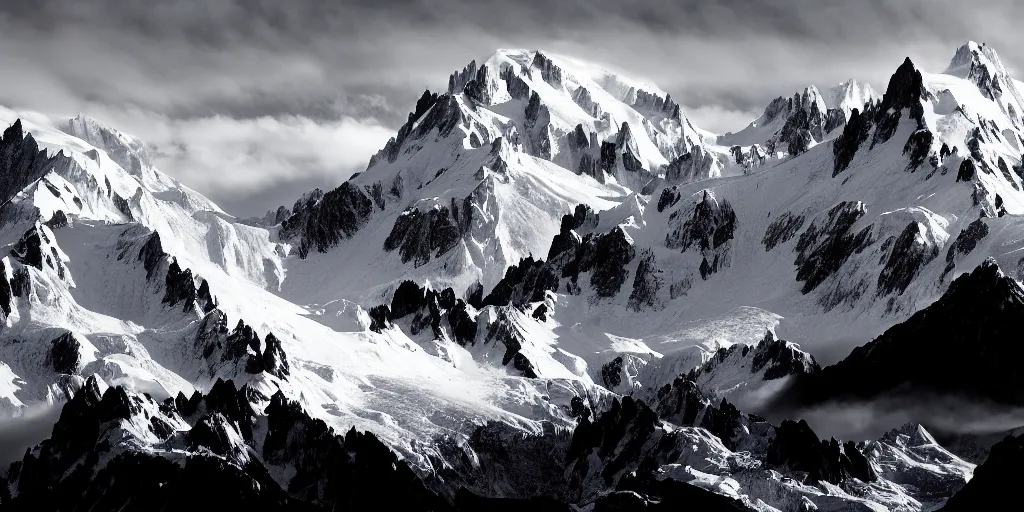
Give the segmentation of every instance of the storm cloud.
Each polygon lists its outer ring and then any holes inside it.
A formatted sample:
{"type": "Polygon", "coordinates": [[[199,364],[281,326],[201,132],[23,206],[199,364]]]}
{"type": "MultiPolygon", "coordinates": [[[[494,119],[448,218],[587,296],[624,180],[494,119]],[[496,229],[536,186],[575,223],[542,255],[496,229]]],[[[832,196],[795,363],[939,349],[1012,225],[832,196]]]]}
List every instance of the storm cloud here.
{"type": "Polygon", "coordinates": [[[736,130],[758,114],[771,98],[793,92],[809,84],[826,85],[855,77],[881,88],[906,55],[926,70],[941,71],[958,46],[971,39],[993,45],[1013,74],[1024,75],[1024,56],[1015,24],[1024,17],[1024,4],[1011,0],[873,0],[854,2],[833,0],[623,1],[547,1],[491,2],[464,0],[371,1],[180,0],[151,2],[127,0],[0,0],[0,104],[19,110],[37,110],[58,119],[83,112],[153,143],[162,169],[208,195],[235,215],[253,215],[292,201],[303,188],[335,186],[364,164],[397,128],[424,88],[443,89],[450,72],[503,47],[538,48],[583,59],[656,83],[679,100],[697,125],[716,131],[736,130]]]}

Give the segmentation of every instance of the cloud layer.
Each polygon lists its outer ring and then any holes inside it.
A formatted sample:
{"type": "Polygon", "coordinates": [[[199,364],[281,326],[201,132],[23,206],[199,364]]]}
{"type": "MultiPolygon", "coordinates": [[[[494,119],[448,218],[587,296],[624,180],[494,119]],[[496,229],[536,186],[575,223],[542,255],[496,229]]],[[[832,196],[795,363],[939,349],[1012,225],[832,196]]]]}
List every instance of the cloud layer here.
{"type": "Polygon", "coordinates": [[[1011,0],[964,2],[956,0],[754,0],[546,1],[492,2],[453,0],[370,1],[179,0],[162,2],[123,0],[43,0],[0,3],[0,104],[65,116],[84,112],[155,144],[160,151],[163,168],[243,216],[293,202],[297,186],[333,186],[364,166],[367,159],[400,124],[422,90],[443,88],[449,72],[502,47],[531,47],[576,56],[656,83],[680,100],[697,125],[718,131],[740,128],[771,99],[811,84],[826,85],[854,77],[882,88],[893,70],[908,55],[923,68],[941,72],[957,47],[970,38],[995,46],[1011,71],[1024,76],[1024,51],[1020,50],[1016,21],[1024,17],[1024,4],[1011,0]]]}

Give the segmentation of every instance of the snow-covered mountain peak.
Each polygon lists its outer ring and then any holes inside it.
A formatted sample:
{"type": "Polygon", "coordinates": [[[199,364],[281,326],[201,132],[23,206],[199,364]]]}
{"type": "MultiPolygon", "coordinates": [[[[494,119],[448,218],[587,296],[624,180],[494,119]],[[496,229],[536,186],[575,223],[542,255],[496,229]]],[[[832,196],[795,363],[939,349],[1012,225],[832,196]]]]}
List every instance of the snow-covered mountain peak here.
{"type": "Polygon", "coordinates": [[[987,44],[970,41],[957,49],[944,74],[962,78],[975,84],[984,97],[996,102],[1001,110],[1018,129],[1024,129],[1024,92],[1019,89],[1017,81],[1012,79],[1000,59],[995,49],[987,44]]]}
{"type": "Polygon", "coordinates": [[[868,83],[859,81],[851,78],[828,89],[824,97],[826,106],[831,109],[836,108],[840,109],[848,119],[853,109],[863,110],[866,103],[880,100],[881,96],[868,83]]]}
{"type": "Polygon", "coordinates": [[[944,73],[963,78],[967,78],[980,67],[986,67],[991,75],[1006,75],[1007,73],[995,49],[987,44],[969,41],[957,49],[944,73]]]}

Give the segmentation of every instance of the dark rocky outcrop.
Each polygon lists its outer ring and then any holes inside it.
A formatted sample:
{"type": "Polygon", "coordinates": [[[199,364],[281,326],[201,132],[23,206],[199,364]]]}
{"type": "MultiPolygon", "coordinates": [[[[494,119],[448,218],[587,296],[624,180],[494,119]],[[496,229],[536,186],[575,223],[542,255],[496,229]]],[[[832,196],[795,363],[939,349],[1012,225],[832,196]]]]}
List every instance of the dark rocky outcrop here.
{"type": "Polygon", "coordinates": [[[931,153],[931,148],[934,138],[932,131],[925,129],[921,129],[916,131],[909,137],[904,146],[903,150],[903,154],[908,156],[909,162],[906,169],[911,172],[916,171],[928,158],[931,153]]]}
{"type": "Polygon", "coordinates": [[[528,84],[514,72],[511,66],[504,68],[501,77],[506,83],[506,89],[512,98],[520,100],[529,98],[532,92],[528,84]]]}
{"type": "Polygon", "coordinates": [[[998,403],[1018,405],[1024,404],[1024,374],[1016,364],[1024,355],[1024,347],[1018,342],[1019,320],[1024,314],[1024,292],[1013,279],[1003,274],[993,260],[989,259],[971,272],[955,279],[941,298],[904,321],[890,328],[874,340],[853,350],[847,358],[814,374],[800,378],[787,392],[784,400],[800,404],[815,404],[830,400],[852,400],[869,399],[884,394],[889,398],[900,396],[943,396],[974,397],[998,403]]]}
{"type": "Polygon", "coordinates": [[[959,167],[956,179],[957,182],[970,182],[974,177],[976,173],[976,166],[974,162],[971,158],[965,158],[959,167]]]}
{"type": "Polygon", "coordinates": [[[844,127],[842,133],[833,144],[834,164],[833,177],[847,169],[860,146],[868,137],[872,121],[867,113],[863,114],[856,108],[852,110],[850,118],[844,127]]]}
{"type": "Polygon", "coordinates": [[[535,260],[531,255],[507,269],[505,276],[483,300],[484,305],[522,305],[543,300],[546,291],[558,292],[562,279],[568,279],[569,293],[579,293],[579,275],[590,272],[590,284],[599,297],[610,297],[617,294],[627,279],[628,272],[625,267],[635,258],[636,252],[631,240],[621,228],[617,226],[607,233],[597,234],[590,232],[597,225],[598,215],[584,205],[579,205],[572,214],[563,216],[559,234],[553,238],[547,261],[535,260]],[[578,230],[587,232],[585,236],[580,236],[578,230]]]}
{"type": "Polygon", "coordinates": [[[844,201],[831,208],[824,219],[816,219],[799,237],[796,246],[797,257],[794,264],[798,267],[796,280],[803,282],[802,293],[806,294],[813,290],[838,270],[849,257],[862,250],[871,243],[869,226],[856,233],[853,232],[853,224],[866,214],[866,208],[862,202],[848,202],[844,201]]]}
{"type": "Polygon", "coordinates": [[[833,438],[829,441],[820,440],[807,423],[802,420],[798,423],[786,419],[776,430],[775,438],[769,447],[765,462],[768,466],[785,467],[790,470],[807,474],[807,482],[812,484],[821,481],[837,484],[850,477],[857,478],[865,482],[876,480],[877,476],[871,468],[866,458],[851,441],[843,445],[833,438]]]}
{"type": "Polygon", "coordinates": [[[113,192],[112,196],[112,200],[115,206],[128,220],[130,222],[135,220],[128,201],[115,192],[113,192]]]}
{"type": "Polygon", "coordinates": [[[875,127],[871,147],[887,142],[895,132],[904,109],[909,109],[910,118],[918,123],[918,129],[924,129],[923,112],[921,100],[929,94],[924,88],[922,76],[908,57],[897,69],[890,79],[885,93],[876,110],[874,121],[875,127]]]}
{"type": "Polygon", "coordinates": [[[76,375],[80,371],[82,363],[81,345],[75,335],[69,331],[59,336],[51,341],[51,346],[48,355],[47,363],[58,373],[76,375]]]}
{"type": "Polygon", "coordinates": [[[541,52],[536,52],[532,64],[536,68],[540,70],[542,79],[550,85],[557,89],[562,87],[562,82],[563,78],[562,69],[541,52]]]}
{"type": "Polygon", "coordinates": [[[752,378],[763,372],[760,378],[764,380],[773,380],[795,375],[814,374],[820,371],[820,367],[811,354],[803,351],[788,341],[777,339],[772,332],[768,331],[763,339],[754,346],[738,344],[725,348],[721,348],[707,361],[691,370],[687,378],[699,383],[703,375],[713,376],[720,367],[747,368],[752,378]]]}
{"type": "Polygon", "coordinates": [[[638,312],[643,310],[652,309],[657,310],[663,306],[657,295],[663,284],[662,270],[658,268],[656,259],[652,250],[648,248],[641,251],[640,259],[636,269],[631,293],[627,305],[631,309],[638,312]]]}
{"type": "Polygon", "coordinates": [[[0,507],[13,510],[164,510],[181,508],[226,510],[241,507],[274,511],[368,510],[379,506],[395,510],[453,511],[447,502],[428,489],[412,470],[372,434],[351,431],[342,437],[279,393],[272,397],[266,411],[267,436],[257,442],[252,426],[256,415],[248,400],[252,390],[247,387],[237,390],[231,381],[218,381],[207,396],[196,393],[192,400],[168,400],[159,405],[149,397],[130,394],[115,386],[101,394],[95,377],[91,377],[64,407],[50,437],[13,464],[3,478],[0,507]],[[120,426],[124,419],[147,425],[162,440],[180,435],[185,457],[169,456],[170,451],[131,448],[146,442],[120,426]],[[271,477],[270,467],[278,468],[275,473],[288,475],[283,483],[271,477]],[[183,421],[189,425],[187,432],[174,431],[183,421]],[[375,491],[381,487],[393,491],[382,494],[375,491]],[[198,409],[206,412],[192,420],[198,409]],[[262,446],[262,453],[257,457],[256,446],[262,446]]]}
{"type": "Polygon", "coordinates": [[[12,310],[13,306],[12,300],[15,294],[11,284],[6,277],[7,273],[6,265],[4,263],[2,259],[0,259],[0,311],[2,311],[4,320],[9,316],[12,310]]]}
{"type": "Polygon", "coordinates": [[[447,288],[439,292],[434,290],[422,287],[411,281],[403,281],[395,291],[390,305],[380,305],[370,310],[371,330],[379,332],[398,320],[405,319],[409,320],[409,333],[416,335],[428,328],[436,339],[444,335],[443,323],[446,323],[455,341],[464,346],[475,344],[477,334],[477,325],[475,311],[464,299],[457,298],[453,289],[447,288]]]}
{"type": "Polygon", "coordinates": [[[806,218],[802,215],[794,215],[789,212],[783,212],[768,227],[762,240],[762,243],[765,247],[766,252],[772,250],[777,246],[786,242],[793,238],[796,234],[803,226],[806,218]]]}
{"type": "Polygon", "coordinates": [[[471,198],[467,197],[459,204],[452,198],[450,208],[443,206],[422,212],[415,207],[403,212],[396,220],[384,244],[384,250],[390,252],[398,250],[403,263],[413,262],[416,267],[426,264],[433,258],[439,257],[455,247],[471,227],[473,208],[471,198]]]}
{"type": "Polygon", "coordinates": [[[488,325],[485,339],[486,343],[500,342],[505,348],[501,365],[507,366],[512,362],[512,367],[524,377],[531,378],[538,378],[532,362],[525,355],[521,353],[523,337],[523,333],[516,328],[510,316],[509,307],[502,307],[497,309],[497,319],[488,325]]]}
{"type": "Polygon", "coordinates": [[[311,418],[298,403],[290,401],[280,391],[272,397],[266,410],[268,431],[263,446],[263,458],[269,464],[291,468],[293,472],[286,488],[290,495],[305,502],[315,504],[327,510],[371,510],[375,509],[441,511],[451,510],[450,505],[428,489],[415,473],[372,433],[350,430],[343,436],[336,433],[321,420],[311,418]],[[388,489],[386,493],[374,492],[378,489],[388,489]]]}
{"type": "Polygon", "coordinates": [[[672,160],[665,169],[665,181],[668,183],[687,183],[711,177],[711,170],[715,163],[715,157],[710,151],[703,147],[699,146],[695,146],[689,151],[672,160]]]}
{"type": "Polygon", "coordinates": [[[323,198],[310,207],[308,212],[304,212],[299,245],[299,256],[305,258],[312,249],[321,252],[326,252],[343,240],[352,236],[366,223],[373,210],[373,202],[363,191],[349,182],[345,182],[339,187],[324,194],[323,198]]]}
{"type": "Polygon", "coordinates": [[[958,492],[947,501],[941,512],[962,512],[985,510],[1002,510],[1014,507],[1011,504],[1019,500],[1019,483],[1024,476],[1024,436],[1016,436],[1011,435],[993,446],[986,460],[976,468],[970,481],[958,492]]]}
{"type": "Polygon", "coordinates": [[[234,366],[227,374],[232,374],[239,371],[254,374],[265,372],[285,380],[290,376],[290,364],[279,340],[273,334],[268,332],[262,344],[256,331],[240,318],[233,329],[229,331],[227,315],[218,309],[213,309],[204,316],[197,331],[194,342],[197,350],[205,361],[207,370],[211,376],[219,374],[219,369],[225,365],[234,366]]]}
{"type": "Polygon", "coordinates": [[[11,255],[23,264],[32,266],[41,270],[43,267],[44,256],[43,251],[43,239],[46,235],[37,227],[32,227],[25,232],[14,247],[11,250],[11,255]]]}
{"type": "Polygon", "coordinates": [[[0,138],[0,197],[0,206],[4,205],[23,189],[39,179],[62,159],[67,159],[62,152],[54,156],[47,156],[46,150],[41,150],[32,135],[24,132],[20,118],[5,130],[0,138]]]}
{"type": "MultiPolygon", "coordinates": [[[[681,222],[671,232],[666,235],[666,245],[671,248],[681,248],[684,253],[692,247],[705,251],[718,248],[733,238],[736,227],[737,218],[731,204],[726,200],[718,201],[708,190],[704,190],[700,201],[696,203],[689,218],[681,222]]],[[[674,212],[674,217],[681,212],[674,212]]]]}
{"type": "Polygon", "coordinates": [[[938,256],[939,247],[926,239],[924,233],[925,227],[920,223],[915,221],[910,223],[895,240],[891,247],[888,257],[877,280],[879,296],[895,293],[903,293],[918,275],[922,268],[938,256]]]}
{"type": "Polygon", "coordinates": [[[955,258],[959,255],[966,255],[973,251],[977,245],[989,232],[989,226],[980,218],[973,221],[957,235],[956,239],[949,246],[946,256],[946,266],[944,269],[943,276],[952,271],[955,265],[955,258]]]}
{"type": "Polygon", "coordinates": [[[68,226],[69,221],[67,216],[63,210],[56,210],[49,220],[44,223],[52,230],[62,228],[68,226]]]}

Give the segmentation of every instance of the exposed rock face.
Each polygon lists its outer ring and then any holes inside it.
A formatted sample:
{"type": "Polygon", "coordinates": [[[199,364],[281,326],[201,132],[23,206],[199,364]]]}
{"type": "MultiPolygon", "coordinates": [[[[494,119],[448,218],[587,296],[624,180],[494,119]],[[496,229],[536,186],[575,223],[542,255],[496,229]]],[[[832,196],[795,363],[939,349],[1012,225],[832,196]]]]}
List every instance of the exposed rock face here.
{"type": "Polygon", "coordinates": [[[970,182],[974,177],[976,173],[976,166],[974,162],[971,158],[967,158],[962,161],[957,173],[956,182],[970,182]]]}
{"type": "Polygon", "coordinates": [[[799,237],[796,246],[797,257],[794,264],[798,267],[797,280],[805,283],[801,291],[806,294],[813,290],[838,270],[851,255],[864,249],[870,242],[870,227],[866,227],[857,233],[852,232],[854,223],[866,214],[866,208],[862,202],[848,202],[844,201],[831,208],[825,218],[816,219],[799,237]]]}
{"type": "Polygon", "coordinates": [[[823,481],[837,484],[850,477],[866,482],[878,479],[867,460],[851,441],[843,445],[833,438],[829,441],[821,441],[805,421],[795,422],[786,419],[776,430],[776,436],[768,450],[765,463],[770,466],[784,466],[791,470],[807,474],[807,482],[812,483],[823,481]]]}
{"type": "Polygon", "coordinates": [[[65,269],[64,264],[56,247],[51,240],[52,232],[41,223],[37,221],[34,226],[28,229],[10,251],[11,255],[23,264],[32,266],[40,270],[44,270],[44,265],[55,271],[60,279],[65,279],[65,269]]]}
{"type": "Polygon", "coordinates": [[[768,227],[762,241],[766,251],[770,251],[777,246],[786,242],[793,238],[796,234],[803,226],[806,218],[802,215],[794,215],[789,212],[783,212],[768,227]]]}
{"type": "Polygon", "coordinates": [[[680,115],[680,106],[668,94],[663,98],[659,95],[655,93],[651,93],[641,89],[636,91],[636,98],[632,105],[636,110],[650,114],[657,113],[673,119],[679,119],[680,115]]]}
{"type": "Polygon", "coordinates": [[[448,95],[456,95],[462,93],[467,83],[474,79],[478,71],[476,62],[474,58],[461,72],[457,71],[450,75],[448,83],[448,95]]]}
{"type": "Polygon", "coordinates": [[[924,88],[922,76],[908,57],[897,69],[890,79],[887,89],[875,113],[874,124],[876,125],[871,147],[888,141],[895,132],[904,109],[909,109],[910,118],[918,123],[918,129],[925,129],[921,100],[929,94],[924,88]]]}
{"type": "Polygon", "coordinates": [[[926,237],[926,228],[918,222],[911,222],[896,239],[892,246],[888,257],[877,281],[879,295],[888,295],[894,293],[903,293],[920,272],[922,268],[938,256],[939,246],[926,237]]]}
{"type": "Polygon", "coordinates": [[[568,292],[578,294],[580,289],[578,281],[580,274],[590,272],[590,286],[599,297],[610,297],[616,295],[627,280],[628,272],[625,267],[636,257],[636,250],[632,241],[621,227],[617,226],[607,233],[597,234],[590,232],[597,224],[597,214],[584,205],[579,205],[573,214],[563,216],[559,234],[553,238],[547,262],[529,257],[521,260],[519,264],[508,268],[505,276],[484,299],[483,305],[522,305],[543,300],[545,291],[558,292],[561,279],[568,279],[568,292]],[[579,231],[587,232],[585,236],[580,236],[579,231]]]}
{"type": "Polygon", "coordinates": [[[262,345],[259,336],[254,329],[240,319],[229,333],[227,315],[218,309],[214,309],[204,316],[197,331],[194,343],[197,352],[202,354],[208,375],[212,377],[221,374],[221,368],[228,367],[228,376],[243,370],[251,374],[266,373],[285,380],[290,376],[290,364],[279,340],[273,334],[268,332],[262,345]]]}
{"type": "Polygon", "coordinates": [[[322,199],[296,213],[281,227],[287,231],[297,232],[301,238],[298,247],[300,257],[305,258],[311,250],[325,252],[353,234],[364,226],[373,210],[373,201],[363,191],[349,182],[345,182],[337,188],[325,194],[322,199]]]}
{"type": "Polygon", "coordinates": [[[181,269],[176,260],[172,258],[165,277],[165,293],[162,302],[170,306],[175,306],[181,302],[183,311],[188,312],[197,307],[205,314],[216,307],[216,303],[211,295],[209,286],[205,280],[193,275],[191,269],[181,269]],[[200,286],[196,287],[196,278],[200,279],[200,286]]]}
{"type": "Polygon", "coordinates": [[[972,252],[980,241],[988,235],[989,231],[988,225],[980,218],[970,223],[968,227],[961,231],[950,245],[946,255],[946,266],[943,273],[944,276],[954,269],[955,264],[955,260],[958,255],[966,255],[972,252]]]}
{"type": "Polygon", "coordinates": [[[1003,274],[991,258],[968,274],[962,275],[952,282],[947,291],[938,301],[916,313],[907,320],[890,328],[873,341],[856,349],[845,359],[819,373],[802,378],[791,390],[791,399],[806,404],[838,399],[867,399],[885,393],[889,396],[899,393],[931,393],[981,398],[1000,403],[1020,405],[1024,402],[1024,378],[1016,368],[1016,361],[1024,355],[1024,347],[1016,342],[1019,319],[1024,312],[1024,292],[1013,279],[1003,274]],[[867,371],[873,377],[864,380],[867,371]]]}
{"type": "Polygon", "coordinates": [[[579,87],[574,92],[572,98],[576,104],[593,117],[597,119],[602,118],[602,111],[600,105],[594,102],[589,91],[584,87],[579,87]]]}
{"type": "Polygon", "coordinates": [[[497,309],[498,314],[497,319],[488,326],[485,342],[499,342],[506,348],[502,358],[502,366],[508,366],[511,362],[513,367],[524,377],[531,378],[538,378],[535,369],[531,361],[521,352],[522,346],[522,334],[515,326],[509,315],[509,307],[505,306],[497,309]]]}
{"type": "Polygon", "coordinates": [[[452,199],[450,208],[444,206],[431,209],[424,213],[414,207],[404,212],[397,219],[384,244],[384,250],[389,252],[398,250],[404,264],[412,261],[417,267],[427,263],[434,257],[439,257],[457,245],[464,235],[468,233],[471,226],[473,209],[471,198],[467,197],[461,202],[461,206],[452,199]]]}
{"type": "Polygon", "coordinates": [[[930,155],[931,144],[934,138],[924,122],[921,100],[929,96],[923,85],[923,77],[908,57],[892,76],[882,100],[876,105],[870,105],[865,112],[854,110],[842,133],[833,144],[834,165],[833,177],[847,169],[859,148],[867,139],[873,126],[874,133],[870,147],[887,142],[894,134],[905,109],[909,109],[909,118],[917,123],[918,129],[905,144],[903,153],[909,155],[910,161],[907,169],[911,171],[916,170],[930,155]]]}
{"type": "Polygon", "coordinates": [[[444,335],[442,322],[446,320],[454,340],[462,345],[471,345],[476,342],[477,328],[475,310],[462,299],[457,298],[453,289],[447,288],[440,292],[419,286],[411,281],[403,281],[395,291],[390,306],[379,306],[370,312],[374,322],[370,329],[379,332],[394,322],[411,316],[410,333],[415,335],[430,327],[433,336],[438,339],[444,335]],[[381,317],[379,321],[374,315],[381,317]]]}
{"type": "Polygon", "coordinates": [[[556,89],[562,87],[562,82],[563,78],[561,68],[556,65],[546,56],[540,52],[536,52],[532,65],[540,70],[543,80],[556,89]]]}
{"type": "Polygon", "coordinates": [[[986,460],[975,469],[973,478],[956,494],[949,499],[944,507],[939,510],[943,512],[951,512],[983,510],[998,510],[1017,500],[1019,483],[1024,476],[1024,436],[1008,436],[1002,441],[993,446],[986,460]]]}
{"type": "Polygon", "coordinates": [[[842,133],[833,143],[834,166],[833,177],[848,168],[853,158],[863,142],[867,140],[870,130],[872,121],[869,112],[862,113],[856,108],[851,111],[851,116],[845,125],[842,133]]]}
{"type": "Polygon", "coordinates": [[[711,152],[702,146],[694,146],[691,151],[680,156],[672,160],[667,167],[665,171],[665,181],[671,184],[691,182],[713,177],[712,173],[714,168],[715,158],[711,152]]]}
{"type": "Polygon", "coordinates": [[[358,432],[353,428],[343,436],[336,433],[321,420],[311,418],[298,403],[290,401],[280,391],[271,398],[266,411],[268,428],[262,451],[264,459],[269,464],[293,469],[287,488],[290,495],[305,502],[315,504],[326,509],[333,508],[344,510],[369,510],[381,507],[391,510],[413,510],[444,511],[452,509],[444,500],[428,490],[417,475],[373,434],[358,432]],[[383,494],[372,491],[381,488],[391,491],[383,494]]]}
{"type": "Polygon", "coordinates": [[[529,142],[528,148],[530,154],[549,161],[552,156],[551,150],[552,146],[550,128],[550,113],[547,106],[541,103],[539,95],[533,90],[524,112],[524,122],[525,134],[529,142]]]}
{"type": "Polygon", "coordinates": [[[287,401],[280,392],[272,398],[266,412],[266,434],[254,429],[256,414],[248,398],[255,391],[247,387],[237,391],[232,382],[218,381],[208,394],[157,403],[148,396],[129,394],[119,387],[111,387],[101,394],[95,377],[90,377],[64,408],[50,438],[11,465],[1,483],[0,505],[16,510],[69,510],[81,507],[102,510],[254,507],[263,510],[302,511],[327,510],[366,510],[380,505],[396,510],[450,511],[452,506],[426,488],[422,481],[372,434],[352,431],[342,437],[320,421],[311,419],[297,404],[287,401]],[[372,491],[380,486],[397,491],[386,495],[372,491]],[[172,451],[162,447],[163,440],[180,448],[172,451]],[[141,426],[149,431],[140,433],[129,425],[141,426]],[[152,447],[148,450],[128,449],[137,445],[152,447]],[[280,477],[283,481],[274,480],[270,467],[280,477]]]}
{"type": "MultiPolygon", "coordinates": [[[[931,153],[931,148],[934,138],[932,131],[925,129],[921,129],[913,133],[906,142],[903,150],[903,154],[908,156],[909,162],[906,169],[911,172],[916,171],[928,158],[931,153]]],[[[1009,179],[1010,183],[1013,183],[1013,179],[1009,179]]]]}
{"type": "Polygon", "coordinates": [[[653,251],[649,249],[644,249],[641,254],[634,278],[633,287],[627,306],[634,311],[655,310],[665,307],[658,298],[658,292],[662,288],[663,280],[660,275],[662,271],[658,267],[653,251]]]}
{"type": "Polygon", "coordinates": [[[6,277],[7,273],[7,269],[3,259],[0,259],[0,310],[3,314],[3,318],[5,319],[10,315],[13,306],[12,301],[14,294],[10,281],[6,277]]]}
{"type": "Polygon", "coordinates": [[[40,178],[53,167],[59,160],[67,158],[62,153],[49,157],[44,150],[40,150],[37,143],[31,134],[24,133],[20,119],[4,130],[0,140],[0,197],[0,205],[5,204],[19,192],[32,183],[40,178]]]}
{"type": "Polygon", "coordinates": [[[700,201],[696,203],[689,218],[682,222],[671,232],[667,236],[666,245],[672,248],[680,247],[684,252],[693,247],[697,247],[702,250],[715,249],[721,246],[733,238],[736,226],[736,215],[729,202],[724,200],[719,202],[709,190],[704,190],[700,201]]]}
{"type": "Polygon", "coordinates": [[[73,333],[69,331],[52,340],[50,350],[48,356],[48,362],[55,372],[66,374],[75,375],[80,371],[82,355],[80,354],[81,345],[73,333]]]}
{"type": "Polygon", "coordinates": [[[703,190],[701,199],[693,205],[692,212],[682,209],[673,212],[669,220],[670,232],[666,234],[665,245],[670,248],[681,248],[683,253],[695,247],[704,257],[700,267],[701,278],[706,279],[721,268],[730,265],[730,242],[734,235],[737,221],[735,213],[729,202],[724,200],[719,202],[709,190],[703,190]]]}
{"type": "Polygon", "coordinates": [[[772,332],[768,331],[762,341],[753,347],[739,344],[719,349],[713,357],[703,364],[690,371],[689,378],[699,383],[705,374],[711,375],[720,367],[728,366],[743,368],[749,367],[752,376],[761,375],[762,380],[774,380],[794,375],[813,374],[821,370],[812,355],[801,350],[795,345],[787,341],[776,339],[772,332]]]}

